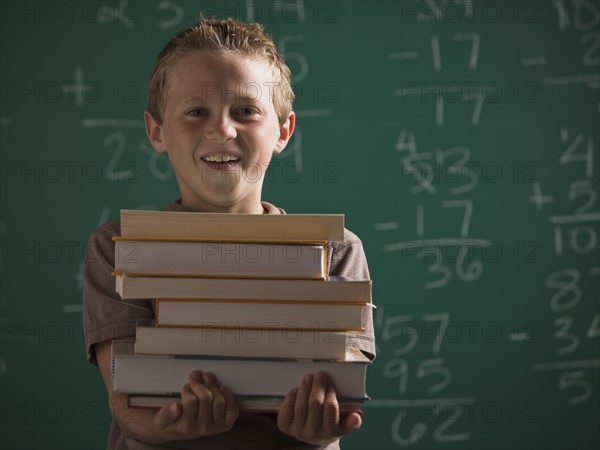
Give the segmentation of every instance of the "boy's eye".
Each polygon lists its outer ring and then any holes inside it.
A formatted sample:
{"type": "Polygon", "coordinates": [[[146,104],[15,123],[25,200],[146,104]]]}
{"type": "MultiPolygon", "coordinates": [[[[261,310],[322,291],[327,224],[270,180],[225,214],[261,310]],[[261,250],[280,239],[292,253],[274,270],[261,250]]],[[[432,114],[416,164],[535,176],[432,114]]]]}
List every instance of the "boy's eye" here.
{"type": "Polygon", "coordinates": [[[196,117],[197,116],[201,116],[206,114],[206,110],[205,110],[201,108],[195,108],[190,110],[186,113],[187,115],[196,117]]]}
{"type": "Polygon", "coordinates": [[[259,114],[259,112],[256,108],[248,107],[244,107],[237,110],[238,114],[242,115],[243,116],[251,116],[259,114]]]}

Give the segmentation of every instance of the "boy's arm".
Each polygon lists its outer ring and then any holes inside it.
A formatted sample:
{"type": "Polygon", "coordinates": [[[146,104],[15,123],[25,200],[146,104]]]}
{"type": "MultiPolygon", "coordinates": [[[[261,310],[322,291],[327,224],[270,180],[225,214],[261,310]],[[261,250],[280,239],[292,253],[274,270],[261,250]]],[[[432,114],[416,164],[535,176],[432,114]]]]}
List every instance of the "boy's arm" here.
{"type": "Polygon", "coordinates": [[[168,405],[158,410],[154,408],[128,408],[127,395],[113,393],[111,379],[111,340],[131,338],[135,333],[136,320],[153,318],[153,312],[149,302],[123,302],[115,291],[115,282],[111,274],[114,269],[114,244],[111,237],[120,234],[119,222],[114,221],[99,227],[91,236],[87,246],[84,268],[84,311],[83,320],[88,358],[91,363],[98,365],[107,390],[112,414],[121,429],[135,438],[148,443],[159,443],[177,440],[186,440],[223,433],[231,429],[237,418],[237,405],[233,396],[226,388],[220,386],[215,377],[209,374],[190,374],[189,382],[182,388],[182,403],[168,405]]]}
{"type": "Polygon", "coordinates": [[[114,419],[123,430],[136,439],[149,444],[162,444],[170,441],[189,440],[222,433],[231,429],[239,416],[239,409],[233,395],[227,388],[220,386],[217,379],[212,374],[195,371],[190,374],[189,382],[181,389],[182,403],[173,403],[160,408],[129,408],[127,394],[112,393],[111,384],[111,340],[94,345],[98,365],[109,396],[109,404],[114,419]]]}
{"type": "MultiPolygon", "coordinates": [[[[370,280],[370,275],[366,257],[361,240],[353,233],[346,229],[344,232],[344,241],[329,243],[329,253],[328,275],[350,277],[365,280],[370,280]]],[[[365,331],[360,333],[350,333],[350,345],[361,349],[372,361],[376,355],[373,319],[373,313],[371,308],[365,308],[363,312],[362,323],[365,331]]]]}

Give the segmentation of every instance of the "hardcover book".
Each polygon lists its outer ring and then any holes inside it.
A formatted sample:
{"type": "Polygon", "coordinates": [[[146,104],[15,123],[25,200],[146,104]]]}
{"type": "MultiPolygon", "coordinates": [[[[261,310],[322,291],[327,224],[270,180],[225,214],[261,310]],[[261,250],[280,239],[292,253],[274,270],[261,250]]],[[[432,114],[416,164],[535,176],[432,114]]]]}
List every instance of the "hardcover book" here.
{"type": "Polygon", "coordinates": [[[255,214],[215,213],[129,210],[121,210],[121,235],[128,238],[169,238],[198,239],[216,241],[253,241],[276,242],[317,241],[342,241],[344,236],[344,215],[308,214],[285,214],[277,215],[255,214]]]}
{"type": "Polygon", "coordinates": [[[207,371],[214,374],[222,385],[227,386],[236,396],[284,397],[289,390],[297,386],[305,374],[323,371],[327,373],[336,389],[336,393],[340,398],[366,399],[366,370],[371,361],[360,351],[355,349],[343,360],[264,358],[239,358],[166,355],[152,355],[134,354],[134,342],[115,340],[112,344],[112,386],[115,393],[170,395],[179,393],[193,370],[207,371]]]}
{"type": "Polygon", "coordinates": [[[119,272],[143,274],[241,278],[239,277],[266,278],[308,278],[323,279],[327,274],[326,244],[273,244],[241,242],[209,242],[166,240],[133,240],[114,236],[115,246],[115,270],[119,272]]]}
{"type": "Polygon", "coordinates": [[[286,300],[309,301],[316,299],[326,299],[332,302],[371,302],[371,281],[367,280],[344,277],[328,277],[324,280],[274,279],[244,279],[222,278],[145,276],[123,273],[115,273],[116,281],[116,290],[123,299],[172,298],[236,299],[243,300],[286,300]]]}
{"type": "Polygon", "coordinates": [[[154,320],[143,320],[136,324],[135,354],[158,354],[199,355],[245,357],[272,357],[338,359],[345,359],[350,337],[347,333],[327,330],[319,331],[311,331],[292,329],[271,329],[265,330],[206,328],[157,327],[154,320]]]}

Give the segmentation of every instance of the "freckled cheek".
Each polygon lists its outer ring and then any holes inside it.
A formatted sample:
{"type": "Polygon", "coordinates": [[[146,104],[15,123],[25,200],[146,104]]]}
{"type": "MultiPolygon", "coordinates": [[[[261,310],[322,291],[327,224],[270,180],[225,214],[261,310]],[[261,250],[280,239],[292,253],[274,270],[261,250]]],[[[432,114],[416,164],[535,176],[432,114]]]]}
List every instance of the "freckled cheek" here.
{"type": "Polygon", "coordinates": [[[191,135],[194,134],[198,134],[200,130],[200,128],[198,124],[191,123],[187,122],[181,122],[183,123],[178,123],[175,128],[176,128],[179,133],[183,133],[191,135]]]}
{"type": "Polygon", "coordinates": [[[172,128],[171,138],[176,140],[181,143],[190,144],[194,145],[199,141],[202,136],[201,130],[196,126],[185,124],[181,124],[172,128]]]}

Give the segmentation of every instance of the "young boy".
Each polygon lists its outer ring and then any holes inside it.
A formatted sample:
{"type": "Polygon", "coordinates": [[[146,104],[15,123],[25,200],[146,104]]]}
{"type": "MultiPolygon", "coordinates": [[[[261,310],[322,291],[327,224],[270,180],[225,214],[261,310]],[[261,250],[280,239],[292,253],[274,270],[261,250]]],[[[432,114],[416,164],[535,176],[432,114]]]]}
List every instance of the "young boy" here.
{"type": "MultiPolygon", "coordinates": [[[[156,152],[168,153],[182,197],[164,208],[169,211],[190,211],[271,214],[285,214],[283,210],[260,200],[265,171],[273,155],[282,152],[294,131],[295,119],[289,69],[260,25],[227,20],[200,19],[199,24],[183,30],[169,42],[158,56],[149,84],[149,107],[144,116],[147,134],[156,152]]],[[[165,448],[230,449],[339,448],[339,437],[361,427],[361,417],[356,412],[340,417],[334,388],[324,373],[307,374],[286,397],[278,415],[240,413],[233,394],[210,373],[193,372],[181,391],[182,400],[157,410],[149,408],[128,409],[126,395],[111,392],[111,340],[135,336],[135,321],[155,317],[154,300],[123,302],[116,293],[113,276],[114,246],[111,237],[120,234],[120,222],[112,221],[98,228],[90,238],[84,272],[84,323],[88,360],[99,368],[108,392],[112,418],[107,449],[150,449],[165,448]]],[[[369,278],[368,268],[360,240],[346,229],[343,242],[329,242],[329,274],[369,278]]],[[[354,343],[373,359],[375,352],[371,311],[362,319],[367,332],[356,336],[354,343]]]]}

